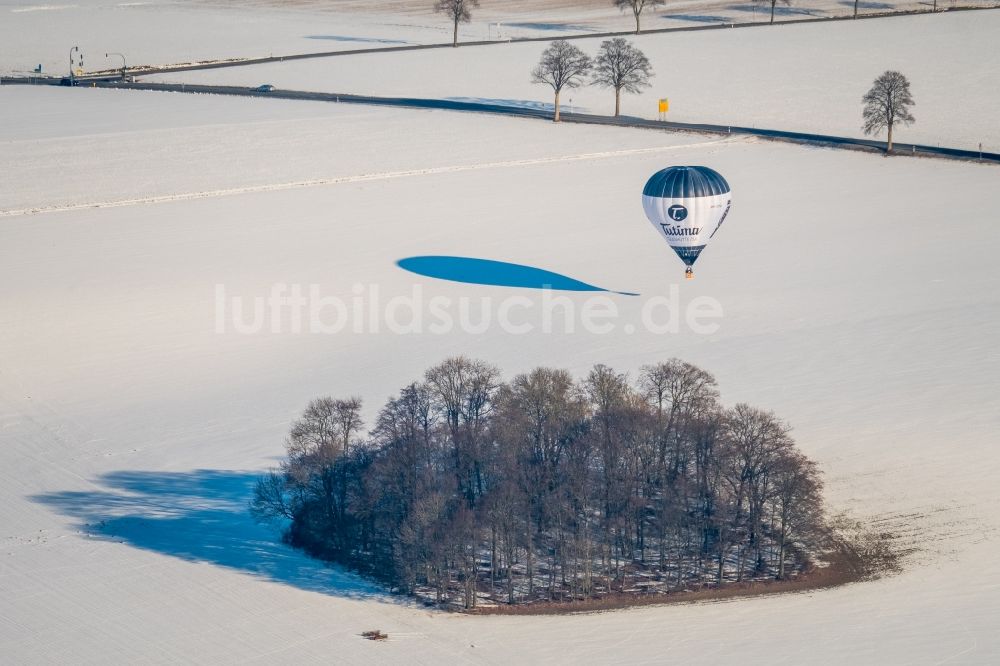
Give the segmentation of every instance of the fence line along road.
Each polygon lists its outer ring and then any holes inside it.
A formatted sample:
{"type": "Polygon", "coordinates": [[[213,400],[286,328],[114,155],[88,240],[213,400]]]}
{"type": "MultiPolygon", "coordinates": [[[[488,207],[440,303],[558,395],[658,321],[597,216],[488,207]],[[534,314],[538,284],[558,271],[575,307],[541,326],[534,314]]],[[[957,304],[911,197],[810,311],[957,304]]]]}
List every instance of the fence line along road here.
{"type": "MultiPolygon", "coordinates": [[[[252,88],[233,86],[139,82],[131,83],[102,80],[90,80],[85,87],[255,97],[357,104],[379,106],[458,111],[552,120],[552,111],[510,106],[481,102],[420,98],[386,97],[320,92],[280,90],[264,93],[252,88]]],[[[651,120],[626,116],[618,117],[579,113],[561,112],[561,120],[568,122],[661,130],[669,130],[721,135],[745,135],[800,144],[825,146],[884,153],[885,142],[858,138],[737,126],[651,120]]],[[[1000,164],[1000,153],[995,153],[916,144],[894,143],[894,155],[933,157],[1000,164]]],[[[32,77],[0,77],[0,85],[58,85],[58,80],[32,77]]]]}

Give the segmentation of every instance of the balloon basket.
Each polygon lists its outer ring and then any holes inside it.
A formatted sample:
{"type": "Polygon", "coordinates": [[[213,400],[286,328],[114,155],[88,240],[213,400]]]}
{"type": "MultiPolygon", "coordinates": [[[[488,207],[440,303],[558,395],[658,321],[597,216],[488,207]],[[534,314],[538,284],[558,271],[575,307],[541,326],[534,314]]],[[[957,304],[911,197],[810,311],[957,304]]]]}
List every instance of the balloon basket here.
{"type": "Polygon", "coordinates": [[[688,280],[693,280],[694,278],[694,274],[692,269],[688,268],[685,272],[685,279],[688,280]]]}

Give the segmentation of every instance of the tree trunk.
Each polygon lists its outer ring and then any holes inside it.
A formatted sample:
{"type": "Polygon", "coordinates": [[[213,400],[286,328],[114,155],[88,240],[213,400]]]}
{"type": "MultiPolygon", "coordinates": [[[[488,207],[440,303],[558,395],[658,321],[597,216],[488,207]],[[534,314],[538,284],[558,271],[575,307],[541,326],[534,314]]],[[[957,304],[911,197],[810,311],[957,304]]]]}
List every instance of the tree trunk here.
{"type": "Polygon", "coordinates": [[[498,559],[497,546],[497,532],[494,524],[491,528],[491,549],[490,572],[490,595],[495,598],[496,578],[497,563],[498,559]]]}
{"type": "Polygon", "coordinates": [[[471,592],[471,607],[475,609],[477,601],[478,566],[478,559],[476,556],[476,545],[475,538],[473,542],[472,563],[471,592]]]}
{"type": "Polygon", "coordinates": [[[780,541],[778,571],[778,580],[784,580],[785,560],[785,549],[786,529],[784,523],[781,530],[780,541]]]}
{"type": "Polygon", "coordinates": [[[855,0],[854,5],[854,13],[853,18],[856,19],[858,15],[858,0],[855,0]]]}
{"type": "Polygon", "coordinates": [[[554,122],[560,122],[560,107],[559,103],[560,91],[557,90],[555,91],[554,104],[555,109],[554,114],[554,122]]]}
{"type": "Polygon", "coordinates": [[[617,118],[620,114],[620,88],[616,88],[615,93],[615,112],[614,114],[617,118]]]}
{"type": "Polygon", "coordinates": [[[635,32],[637,35],[640,34],[640,11],[635,11],[634,9],[634,16],[636,24],[636,30],[635,32]]]}
{"type": "Polygon", "coordinates": [[[774,19],[776,0],[771,0],[771,2],[770,24],[774,24],[774,19]]]}
{"type": "Polygon", "coordinates": [[[528,598],[529,602],[533,600],[534,590],[533,578],[534,576],[533,541],[532,537],[531,520],[530,515],[526,517],[526,572],[528,580],[528,598]]]}
{"type": "Polygon", "coordinates": [[[457,47],[458,43],[458,29],[459,21],[458,17],[455,17],[453,27],[453,47],[457,47]]]}
{"type": "Polygon", "coordinates": [[[888,124],[887,151],[886,149],[887,154],[892,152],[893,144],[893,140],[892,136],[893,130],[893,123],[890,121],[888,124]]]}

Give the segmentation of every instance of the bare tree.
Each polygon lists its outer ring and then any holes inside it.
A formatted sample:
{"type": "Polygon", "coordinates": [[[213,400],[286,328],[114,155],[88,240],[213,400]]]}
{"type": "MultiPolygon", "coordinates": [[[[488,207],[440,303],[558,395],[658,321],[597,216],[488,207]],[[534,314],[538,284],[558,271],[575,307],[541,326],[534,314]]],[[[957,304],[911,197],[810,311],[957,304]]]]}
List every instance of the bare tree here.
{"type": "Polygon", "coordinates": [[[864,104],[863,115],[864,122],[863,129],[866,135],[877,134],[883,129],[887,129],[887,143],[886,152],[891,153],[893,144],[893,129],[896,124],[911,125],[915,120],[909,109],[915,103],[910,91],[909,82],[905,76],[898,71],[888,70],[877,78],[870,89],[862,98],[864,104]]]}
{"type": "Polygon", "coordinates": [[[613,4],[623,12],[627,9],[631,10],[634,16],[636,27],[636,34],[640,34],[640,17],[644,9],[648,7],[653,7],[665,5],[665,0],[613,0],[613,4]]]}
{"type": "Polygon", "coordinates": [[[773,492],[772,474],[779,460],[793,450],[794,443],[789,434],[789,428],[772,413],[740,403],[726,413],[724,435],[734,460],[731,470],[736,472],[731,485],[736,492],[734,529],[745,529],[748,539],[745,547],[740,549],[738,564],[738,579],[742,579],[745,569],[746,555],[752,548],[756,553],[755,563],[761,560],[761,527],[764,516],[764,507],[773,492]]]}
{"type": "Polygon", "coordinates": [[[620,116],[620,99],[622,90],[634,94],[651,85],[649,79],[652,74],[652,68],[645,54],[625,39],[619,37],[602,42],[598,55],[594,62],[593,82],[600,86],[615,89],[615,116],[620,116]]]}
{"type": "Polygon", "coordinates": [[[483,493],[484,485],[483,477],[485,464],[484,437],[494,398],[500,383],[500,374],[497,368],[486,363],[461,356],[447,359],[425,373],[425,379],[430,393],[432,406],[439,412],[446,425],[454,457],[454,473],[459,490],[466,498],[471,509],[483,493]]]}
{"type": "Polygon", "coordinates": [[[258,521],[263,522],[281,518],[288,519],[293,519],[294,515],[286,497],[286,480],[284,475],[271,471],[259,477],[256,482],[253,496],[249,504],[250,512],[258,521]]]}
{"type": "Polygon", "coordinates": [[[309,465],[329,466],[338,458],[346,453],[350,445],[350,440],[361,428],[360,415],[361,401],[357,397],[344,400],[325,397],[311,401],[300,419],[293,424],[286,446],[289,456],[289,464],[294,467],[300,461],[309,465]]]}
{"type": "Polygon", "coordinates": [[[544,83],[550,85],[554,91],[554,121],[559,123],[560,117],[559,97],[563,88],[578,88],[591,67],[591,60],[581,50],[564,40],[558,40],[551,43],[542,54],[540,62],[532,71],[532,83],[544,83]]]}
{"type": "Polygon", "coordinates": [[[823,529],[823,516],[821,499],[822,482],[817,465],[797,451],[785,451],[778,458],[773,466],[774,484],[775,488],[772,499],[775,514],[779,525],[776,536],[778,543],[778,567],[776,578],[780,580],[785,576],[787,546],[798,538],[823,529]]]}
{"type": "Polygon", "coordinates": [[[471,19],[471,8],[479,8],[479,0],[437,0],[433,11],[440,13],[444,13],[452,19],[453,23],[453,47],[457,47],[458,43],[458,29],[459,23],[468,23],[471,19]]]}
{"type": "Polygon", "coordinates": [[[781,4],[784,6],[790,6],[791,4],[790,0],[754,0],[754,4],[760,4],[769,5],[770,9],[770,23],[773,25],[774,21],[776,4],[781,4]]]}

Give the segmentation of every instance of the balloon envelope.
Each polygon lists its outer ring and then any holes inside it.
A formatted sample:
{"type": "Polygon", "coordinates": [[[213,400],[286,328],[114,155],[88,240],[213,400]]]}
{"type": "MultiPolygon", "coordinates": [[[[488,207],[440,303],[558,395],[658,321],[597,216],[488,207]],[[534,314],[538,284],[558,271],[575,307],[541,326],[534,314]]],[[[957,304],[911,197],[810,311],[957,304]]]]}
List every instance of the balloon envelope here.
{"type": "Polygon", "coordinates": [[[686,265],[693,265],[711,237],[715,234],[727,215],[731,205],[731,190],[729,184],[718,172],[703,166],[673,166],[659,171],[648,180],[643,190],[643,207],[648,219],[686,265]]]}

